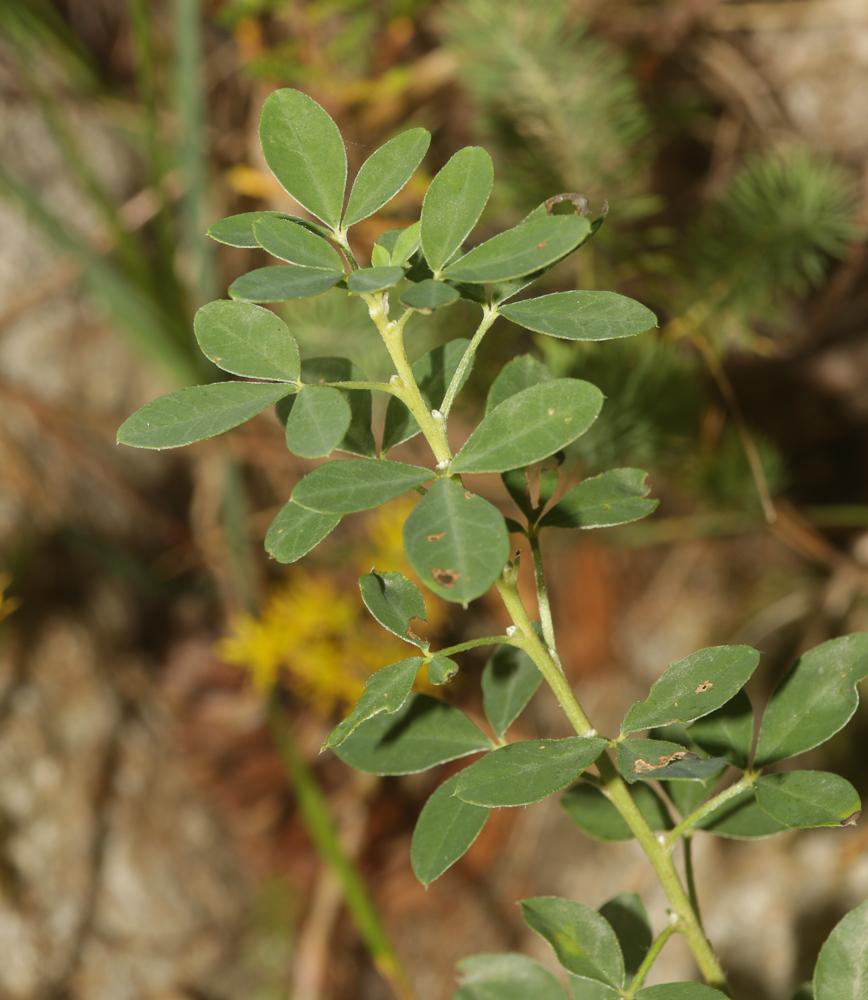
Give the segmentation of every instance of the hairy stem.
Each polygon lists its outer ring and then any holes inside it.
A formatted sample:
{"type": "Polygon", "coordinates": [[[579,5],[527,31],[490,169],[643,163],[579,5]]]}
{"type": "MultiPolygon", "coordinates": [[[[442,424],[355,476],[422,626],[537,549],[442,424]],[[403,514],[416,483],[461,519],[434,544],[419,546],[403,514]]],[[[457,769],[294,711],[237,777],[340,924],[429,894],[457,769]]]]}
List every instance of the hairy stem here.
{"type": "Polygon", "coordinates": [[[498,316],[497,307],[485,306],[483,310],[483,317],[460,361],[447,388],[441,407],[441,411],[444,417],[448,416],[456,396],[461,387],[469,369],[472,365],[480,343],[487,332],[498,316]]]}

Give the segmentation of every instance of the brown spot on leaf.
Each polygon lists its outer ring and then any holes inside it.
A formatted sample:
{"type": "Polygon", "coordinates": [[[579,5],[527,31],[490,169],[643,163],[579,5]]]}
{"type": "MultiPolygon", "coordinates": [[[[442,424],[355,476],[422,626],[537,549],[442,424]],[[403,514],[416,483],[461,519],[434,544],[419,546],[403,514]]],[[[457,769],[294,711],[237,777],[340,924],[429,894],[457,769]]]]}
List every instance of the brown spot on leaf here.
{"type": "Polygon", "coordinates": [[[473,498],[474,494],[470,491],[466,490],[464,492],[464,497],[469,500],[473,498]]]}
{"type": "Polygon", "coordinates": [[[454,586],[460,577],[459,573],[453,569],[436,568],[432,568],[431,573],[435,581],[446,588],[454,586]]]}
{"type": "Polygon", "coordinates": [[[861,811],[857,811],[841,821],[841,826],[844,827],[856,826],[858,823],[861,816],[861,811]]]}
{"type": "Polygon", "coordinates": [[[543,241],[537,244],[537,249],[545,249],[548,243],[548,241],[543,241]]]}
{"type": "Polygon", "coordinates": [[[552,417],[556,415],[556,410],[553,408],[549,408],[547,412],[548,416],[552,417]]]}
{"type": "Polygon", "coordinates": [[[705,680],[698,685],[695,690],[695,694],[701,694],[706,692],[712,689],[714,685],[711,680],[705,680]]]}
{"type": "Polygon", "coordinates": [[[432,533],[427,535],[425,539],[429,542],[436,542],[442,540],[445,536],[445,530],[440,532],[432,533]]]}
{"type": "Polygon", "coordinates": [[[674,752],[668,755],[661,755],[658,759],[656,763],[648,761],[642,758],[637,759],[632,766],[635,773],[644,773],[664,767],[688,756],[688,751],[683,750],[674,752]]]}

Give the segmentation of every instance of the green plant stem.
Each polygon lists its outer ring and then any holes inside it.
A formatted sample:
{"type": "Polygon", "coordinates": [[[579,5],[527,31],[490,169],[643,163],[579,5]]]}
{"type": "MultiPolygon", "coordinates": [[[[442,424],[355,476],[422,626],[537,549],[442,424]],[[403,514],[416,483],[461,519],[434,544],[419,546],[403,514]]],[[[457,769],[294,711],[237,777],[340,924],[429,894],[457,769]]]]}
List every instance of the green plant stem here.
{"type": "Polygon", "coordinates": [[[487,636],[465,641],[461,643],[438,650],[431,654],[432,658],[435,656],[448,656],[471,649],[482,646],[505,644],[509,644],[511,640],[505,635],[497,635],[495,636],[487,636]]]}
{"type": "Polygon", "coordinates": [[[353,390],[362,390],[379,391],[391,395],[400,397],[401,393],[398,387],[385,383],[377,382],[344,380],[344,381],[325,382],[324,385],[332,387],[353,390]]]}
{"type": "Polygon", "coordinates": [[[557,651],[553,619],[545,577],[538,533],[533,527],[528,530],[528,537],[531,549],[541,625],[544,639],[554,660],[561,666],[557,651]]]}
{"type": "Polygon", "coordinates": [[[692,837],[688,835],[683,838],[683,853],[685,880],[688,895],[700,926],[703,926],[702,916],[695,879],[693,860],[692,841],[692,837]]]}
{"type": "Polygon", "coordinates": [[[468,371],[472,365],[480,343],[488,330],[497,318],[499,314],[496,306],[484,306],[482,319],[459,363],[448,386],[440,409],[444,417],[448,417],[455,398],[465,379],[468,371]]]}
{"type": "Polygon", "coordinates": [[[354,864],[342,848],[322,791],[295,744],[283,710],[276,697],[272,697],[268,706],[268,717],[272,735],[291,783],[305,828],[319,855],[330,867],[340,883],[346,905],[378,969],[391,986],[395,996],[403,1000],[411,998],[412,992],[370,895],[354,864]]]}
{"type": "Polygon", "coordinates": [[[623,1000],[632,1000],[635,992],[641,988],[651,968],[670,937],[677,931],[676,923],[669,923],[654,940],[623,996],[623,1000]]]}
{"type": "Polygon", "coordinates": [[[712,813],[725,803],[736,797],[754,784],[757,776],[754,772],[747,772],[744,777],[715,796],[703,803],[684,818],[667,834],[666,839],[667,848],[671,850],[681,837],[693,829],[708,815],[712,813]]]}

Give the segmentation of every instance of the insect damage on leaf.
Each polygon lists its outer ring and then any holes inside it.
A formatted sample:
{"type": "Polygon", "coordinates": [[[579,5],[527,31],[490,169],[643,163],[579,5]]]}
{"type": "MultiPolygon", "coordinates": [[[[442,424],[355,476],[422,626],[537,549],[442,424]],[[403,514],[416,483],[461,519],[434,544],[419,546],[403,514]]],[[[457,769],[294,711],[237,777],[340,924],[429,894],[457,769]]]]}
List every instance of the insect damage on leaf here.
{"type": "Polygon", "coordinates": [[[689,754],[688,751],[677,751],[670,754],[660,755],[656,763],[650,762],[642,758],[638,758],[633,765],[633,769],[635,773],[646,773],[650,771],[654,771],[667,766],[677,761],[693,755],[689,754]]]}
{"type": "Polygon", "coordinates": [[[712,689],[714,685],[711,680],[705,680],[698,685],[695,689],[695,694],[701,694],[706,692],[712,689]]]}
{"type": "Polygon", "coordinates": [[[460,574],[453,569],[436,568],[432,568],[431,573],[436,582],[445,587],[451,587],[455,585],[460,578],[460,574]]]}
{"type": "Polygon", "coordinates": [[[440,532],[433,533],[426,535],[426,540],[433,543],[442,540],[445,536],[445,530],[440,532]]]}

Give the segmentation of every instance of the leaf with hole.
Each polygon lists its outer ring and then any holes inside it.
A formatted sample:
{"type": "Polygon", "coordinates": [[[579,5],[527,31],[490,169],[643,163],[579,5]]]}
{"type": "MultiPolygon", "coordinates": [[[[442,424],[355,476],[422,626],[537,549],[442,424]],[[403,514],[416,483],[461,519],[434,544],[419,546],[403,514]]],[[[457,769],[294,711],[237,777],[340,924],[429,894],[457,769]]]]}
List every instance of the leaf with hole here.
{"type": "Polygon", "coordinates": [[[868,995],[868,902],[864,902],[841,919],[835,927],[821,948],[814,971],[813,986],[815,1000],[865,1000],[868,995]]]}
{"type": "Polygon", "coordinates": [[[638,469],[622,468],[608,471],[585,480],[567,492],[540,520],[540,527],[576,528],[583,529],[608,527],[632,522],[647,516],[655,510],[660,502],[655,499],[646,499],[650,489],[647,483],[647,473],[638,469]]]}
{"type": "Polygon", "coordinates": [[[600,341],[634,336],[657,326],[657,319],[652,311],[637,301],[611,291],[569,291],[554,293],[502,306],[500,311],[507,319],[535,332],[563,339],[582,341],[600,341]]]}
{"type": "Polygon", "coordinates": [[[343,272],[344,264],[338,252],[329,242],[306,227],[288,219],[270,216],[254,222],[254,234],[259,246],[277,258],[298,266],[343,272]]]}
{"type": "Polygon", "coordinates": [[[354,181],[342,222],[343,230],[374,214],[394,197],[404,187],[420,164],[430,144],[431,134],[424,128],[413,128],[394,137],[375,150],[362,165],[354,181]]]}
{"type": "Polygon", "coordinates": [[[846,780],[836,774],[818,771],[795,771],[780,774],[762,775],[755,783],[755,793],[757,804],[776,821],[789,828],[798,829],[828,826],[836,827],[855,823],[861,810],[861,801],[855,788],[846,780]]]}
{"type": "Polygon", "coordinates": [[[303,507],[290,499],[281,509],[270,525],[265,538],[265,550],[279,562],[286,564],[292,563],[303,557],[332,532],[341,520],[340,515],[325,514],[303,507]]]}
{"type": "Polygon", "coordinates": [[[677,744],[662,740],[642,739],[628,739],[618,743],[616,751],[616,764],[621,775],[630,783],[649,780],[680,780],[703,781],[714,775],[721,773],[727,763],[726,759],[702,757],[677,744]]]}
{"type": "Polygon", "coordinates": [[[304,387],[295,400],[286,422],[285,431],[286,444],[289,450],[300,457],[309,458],[322,457],[331,453],[343,439],[350,425],[351,413],[349,404],[341,392],[332,387],[315,385],[304,387]]]}
{"type": "Polygon", "coordinates": [[[357,294],[369,294],[385,290],[394,286],[404,277],[404,271],[402,267],[388,266],[364,268],[351,272],[347,279],[347,287],[350,292],[357,294]]]}
{"type": "Polygon", "coordinates": [[[487,395],[485,407],[486,414],[503,402],[522,391],[543,382],[551,381],[553,377],[546,366],[532,355],[526,354],[515,357],[505,364],[493,381],[487,395]]]}
{"type": "Polygon", "coordinates": [[[344,278],[344,271],[335,269],[331,270],[290,265],[273,265],[253,270],[238,277],[229,287],[229,294],[232,299],[251,302],[268,303],[315,296],[327,291],[344,278]]]}
{"type": "Polygon", "coordinates": [[[439,308],[452,304],[460,298],[460,293],[452,286],[444,282],[428,278],[413,284],[402,293],[400,300],[403,305],[416,310],[429,313],[439,308]]]}
{"type": "Polygon", "coordinates": [[[390,715],[395,713],[403,706],[410,694],[419,668],[424,661],[421,657],[412,657],[387,666],[372,674],[367,680],[362,693],[349,715],[334,728],[323,745],[323,749],[339,747],[360,725],[382,713],[390,715]]]}
{"type": "Polygon", "coordinates": [[[219,300],[200,307],[194,318],[194,332],[201,350],[212,362],[225,371],[245,377],[293,382],[300,378],[299,348],[284,322],[271,311],[249,303],[219,300]]]}
{"type": "Polygon", "coordinates": [[[454,154],[433,179],[423,200],[420,223],[421,245],[425,258],[433,271],[439,272],[460,247],[477,223],[488,200],[493,184],[493,167],[490,155],[481,147],[465,147],[454,154]]]}
{"type": "Polygon", "coordinates": [[[286,213],[269,211],[256,211],[241,213],[227,217],[213,224],[206,233],[209,237],[222,244],[240,248],[257,249],[259,245],[254,230],[256,223],[268,219],[288,220],[320,235],[328,235],[328,230],[316,223],[286,213]]]}
{"type": "Polygon", "coordinates": [[[652,943],[653,935],[646,909],[640,897],[634,893],[621,893],[608,900],[599,910],[600,915],[607,921],[614,931],[624,956],[626,976],[631,978],[636,974],[652,943]]]}
{"type": "MultiPolygon", "coordinates": [[[[589,837],[604,842],[615,842],[631,840],[634,835],[621,815],[600,790],[589,784],[581,783],[565,793],[561,800],[561,805],[575,825],[589,837]]],[[[672,827],[672,821],[664,804],[652,787],[642,784],[638,784],[629,790],[635,804],[649,826],[656,832],[668,830],[672,827]]]]}
{"type": "Polygon", "coordinates": [[[415,619],[427,621],[426,607],[422,595],[414,583],[402,574],[397,572],[380,572],[374,570],[360,577],[359,584],[362,599],[367,609],[379,624],[398,637],[423,648],[428,648],[428,642],[415,635],[410,628],[410,623],[415,619]]]}
{"type": "Polygon", "coordinates": [[[430,683],[436,686],[440,686],[447,683],[457,675],[460,669],[458,663],[449,657],[439,656],[434,656],[427,664],[428,679],[430,683]]]}
{"type": "Polygon", "coordinates": [[[464,855],[479,835],[489,815],[488,809],[463,802],[454,795],[455,786],[461,774],[456,774],[444,781],[429,798],[419,816],[412,837],[410,854],[411,866],[416,877],[426,888],[464,855]]]}
{"type": "Polygon", "coordinates": [[[563,989],[554,976],[537,962],[517,953],[481,954],[462,959],[458,964],[460,990],[454,995],[453,1000],[532,1000],[566,1000],[563,989]]]}
{"type": "MultiPolygon", "coordinates": [[[[327,513],[347,514],[377,507],[400,495],[421,485],[432,477],[433,473],[428,469],[380,459],[357,458],[332,461],[313,470],[297,483],[292,494],[293,499],[307,507],[327,513]]],[[[332,438],[338,433],[336,428],[332,438]]]]}
{"type": "Polygon", "coordinates": [[[505,645],[497,648],[486,664],[482,676],[482,690],[485,715],[498,738],[502,739],[509,728],[526,707],[540,686],[542,678],[536,666],[525,652],[513,646],[505,645]]]}
{"type": "Polygon", "coordinates": [[[581,436],[592,424],[602,409],[603,394],[591,383],[575,379],[553,379],[527,388],[510,397],[487,413],[450,464],[451,472],[500,472],[525,466],[546,458],[581,436]]]}

